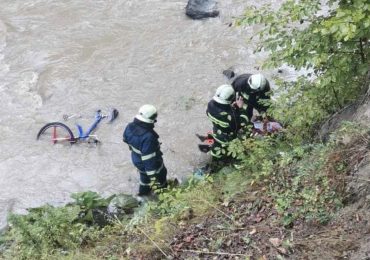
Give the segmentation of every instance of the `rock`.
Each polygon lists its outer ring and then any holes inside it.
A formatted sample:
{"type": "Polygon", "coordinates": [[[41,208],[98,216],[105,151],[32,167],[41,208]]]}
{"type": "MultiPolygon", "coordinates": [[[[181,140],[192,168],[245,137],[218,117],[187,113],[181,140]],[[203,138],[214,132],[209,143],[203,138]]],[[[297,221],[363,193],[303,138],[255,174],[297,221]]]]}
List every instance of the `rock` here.
{"type": "Polygon", "coordinates": [[[353,104],[349,105],[334,114],[328,119],[322,125],[318,131],[318,136],[322,141],[326,142],[330,139],[330,134],[334,132],[336,129],[340,128],[342,122],[345,121],[353,121],[353,120],[355,116],[357,110],[358,112],[358,104],[353,104]]]}
{"type": "Polygon", "coordinates": [[[278,247],[281,245],[282,241],[278,238],[270,238],[269,241],[273,246],[277,248],[278,247]]]}
{"type": "Polygon", "coordinates": [[[253,228],[249,233],[249,235],[253,235],[253,234],[257,233],[257,232],[256,228],[253,228]]]}
{"type": "Polygon", "coordinates": [[[91,210],[92,214],[92,218],[93,222],[92,223],[101,227],[103,227],[109,224],[111,220],[110,216],[108,212],[107,207],[99,207],[95,209],[93,209],[91,210]]]}
{"type": "Polygon", "coordinates": [[[212,17],[216,17],[219,15],[219,11],[215,8],[217,8],[216,5],[217,4],[216,0],[189,0],[187,5],[186,8],[186,15],[193,19],[202,19],[212,17]]]}
{"type": "Polygon", "coordinates": [[[278,247],[277,250],[281,253],[285,255],[287,254],[287,250],[283,247],[278,247]]]}
{"type": "Polygon", "coordinates": [[[115,214],[126,213],[132,213],[136,207],[137,208],[139,205],[139,201],[131,195],[125,194],[122,193],[115,196],[112,200],[108,208],[110,212],[115,214]]]}

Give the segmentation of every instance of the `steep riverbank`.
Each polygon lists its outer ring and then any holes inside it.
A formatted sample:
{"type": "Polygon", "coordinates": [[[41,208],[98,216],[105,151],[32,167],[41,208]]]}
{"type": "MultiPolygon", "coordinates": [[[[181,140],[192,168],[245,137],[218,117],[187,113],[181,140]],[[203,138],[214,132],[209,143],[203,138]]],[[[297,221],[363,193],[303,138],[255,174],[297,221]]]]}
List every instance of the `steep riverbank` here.
{"type": "Polygon", "coordinates": [[[87,229],[74,222],[78,208],[55,208],[42,216],[23,222],[19,219],[15,224],[9,240],[2,246],[10,247],[11,251],[2,251],[5,257],[60,259],[183,259],[195,258],[208,259],[273,259],[279,258],[300,259],[334,259],[338,258],[361,259],[367,256],[370,252],[367,246],[370,232],[369,216],[370,200],[369,152],[370,138],[368,120],[369,103],[364,102],[351,117],[360,119],[367,124],[347,123],[336,131],[327,144],[313,143],[303,146],[286,147],[283,140],[256,140],[252,142],[255,150],[248,153],[249,159],[255,157],[253,165],[228,166],[201,181],[193,180],[181,187],[176,187],[160,195],[157,201],[147,203],[133,215],[128,215],[122,219],[117,219],[103,229],[87,229]],[[267,153],[276,160],[267,168],[263,168],[262,158],[266,158],[267,153]],[[73,231],[80,240],[75,241],[75,245],[69,248],[65,238],[72,242],[73,231]],[[61,227],[71,221],[67,230],[61,227]],[[41,232],[45,235],[39,238],[35,237],[41,232]],[[34,247],[33,240],[41,247],[34,247]],[[48,230],[49,224],[54,230],[48,230]]]}
{"type": "MultiPolygon", "coordinates": [[[[185,259],[199,257],[203,259],[241,259],[248,257],[256,259],[366,259],[370,253],[369,243],[370,235],[369,211],[370,207],[370,132],[369,115],[370,109],[369,96],[352,106],[351,112],[346,108],[332,117],[331,122],[337,126],[331,128],[330,134],[336,133],[336,142],[340,144],[341,148],[331,150],[322,170],[324,175],[332,176],[329,182],[331,192],[337,192],[335,199],[343,200],[342,209],[333,212],[329,222],[307,218],[308,222],[298,221],[288,227],[280,223],[285,221],[280,212],[276,211],[276,204],[267,191],[272,187],[267,187],[266,183],[247,188],[232,198],[223,199],[223,203],[215,203],[212,212],[196,220],[194,224],[182,228],[170,243],[173,251],[179,259],[185,259]],[[336,166],[338,160],[349,166],[344,176],[336,166]],[[352,122],[344,135],[338,134],[338,130],[345,122],[352,122]],[[356,141],[356,133],[361,127],[363,134],[356,141]],[[341,191],[336,190],[339,186],[341,191]]],[[[313,172],[304,184],[309,186],[310,179],[319,178],[320,173],[313,172]]],[[[284,210],[294,214],[297,209],[293,206],[284,210]]],[[[318,184],[317,188],[322,189],[326,184],[322,179],[318,184]]],[[[324,207],[325,214],[331,209],[327,203],[324,207]]],[[[292,203],[298,205],[308,203],[303,200],[292,203]]],[[[321,197],[315,197],[315,203],[322,203],[321,197]]],[[[311,155],[307,154],[302,157],[303,162],[311,155]]],[[[305,199],[310,200],[308,192],[305,199]]],[[[328,128],[326,123],[322,128],[328,128]]],[[[319,196],[325,196],[320,191],[319,196]]],[[[313,210],[315,206],[309,206],[313,210]]]]}

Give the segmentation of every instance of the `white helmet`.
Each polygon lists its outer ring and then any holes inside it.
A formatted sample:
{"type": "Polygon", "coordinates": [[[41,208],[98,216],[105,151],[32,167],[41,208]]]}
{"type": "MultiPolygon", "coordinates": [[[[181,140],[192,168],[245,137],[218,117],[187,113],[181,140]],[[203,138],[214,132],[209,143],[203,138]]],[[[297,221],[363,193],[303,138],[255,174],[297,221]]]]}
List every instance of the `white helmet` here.
{"type": "Polygon", "coordinates": [[[251,89],[256,90],[263,90],[265,88],[267,81],[265,77],[261,74],[254,74],[250,76],[248,80],[248,83],[251,88],[251,89]]]}
{"type": "Polygon", "coordinates": [[[137,119],[143,122],[150,123],[154,123],[156,122],[157,114],[157,109],[152,105],[146,104],[142,106],[141,106],[139,110],[139,113],[134,117],[137,119]]]}
{"type": "Polygon", "coordinates": [[[217,103],[224,104],[231,104],[235,94],[235,92],[232,86],[230,85],[221,85],[221,86],[217,88],[216,92],[213,98],[217,103]]]}

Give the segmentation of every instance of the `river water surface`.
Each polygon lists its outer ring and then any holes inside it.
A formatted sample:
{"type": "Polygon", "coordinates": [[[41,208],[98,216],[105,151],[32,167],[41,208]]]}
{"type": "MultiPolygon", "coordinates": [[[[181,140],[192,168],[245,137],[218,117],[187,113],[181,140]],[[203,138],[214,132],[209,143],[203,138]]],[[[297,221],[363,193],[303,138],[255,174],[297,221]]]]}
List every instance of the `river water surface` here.
{"type": "MultiPolygon", "coordinates": [[[[197,140],[194,134],[206,132],[211,126],[205,115],[206,105],[217,87],[227,82],[221,71],[233,65],[237,72],[256,72],[264,57],[253,53],[254,44],[246,42],[255,30],[229,27],[234,17],[240,15],[250,1],[232,0],[219,1],[220,17],[201,21],[194,21],[183,15],[187,0],[63,0],[0,0],[0,133],[0,226],[4,226],[8,211],[22,213],[27,208],[49,203],[59,205],[69,201],[71,192],[93,190],[106,195],[120,192],[135,193],[138,185],[138,176],[130,161],[130,153],[121,136],[124,126],[131,121],[141,105],[147,103],[157,106],[159,113],[156,129],[161,138],[165,162],[169,171],[169,176],[183,178],[191,174],[194,167],[205,162],[208,157],[197,150],[197,140]],[[102,141],[99,147],[82,144],[64,147],[36,142],[36,133],[46,122],[62,121],[63,114],[81,114],[82,118],[77,121],[86,127],[93,121],[94,111],[100,108],[104,110],[115,106],[120,112],[119,118],[111,125],[102,122],[96,132],[102,141]]],[[[76,132],[74,121],[65,122],[76,132]]],[[[270,79],[275,72],[267,70],[266,74],[270,79]]]]}

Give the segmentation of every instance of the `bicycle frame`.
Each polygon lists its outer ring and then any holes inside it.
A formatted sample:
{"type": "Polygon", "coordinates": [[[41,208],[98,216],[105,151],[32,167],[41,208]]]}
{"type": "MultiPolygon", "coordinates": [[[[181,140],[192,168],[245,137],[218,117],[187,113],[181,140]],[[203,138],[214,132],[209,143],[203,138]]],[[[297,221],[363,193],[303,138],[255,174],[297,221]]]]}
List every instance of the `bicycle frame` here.
{"type": "Polygon", "coordinates": [[[88,130],[85,133],[83,130],[82,126],[78,124],[76,124],[79,134],[79,135],[76,139],[86,140],[88,138],[92,136],[90,135],[94,130],[103,118],[107,117],[106,116],[101,114],[101,110],[97,110],[95,116],[95,120],[88,130]]]}
{"type": "MultiPolygon", "coordinates": [[[[67,142],[71,144],[78,142],[80,140],[86,141],[89,143],[94,143],[96,144],[100,142],[96,135],[91,134],[96,128],[102,119],[107,118],[109,123],[113,122],[117,117],[119,113],[117,109],[111,108],[109,114],[102,114],[100,109],[95,112],[95,119],[91,126],[90,126],[86,132],[84,132],[83,128],[80,124],[76,124],[78,131],[78,137],[75,137],[73,133],[70,128],[66,125],[60,122],[52,122],[48,123],[42,127],[39,131],[37,135],[37,140],[50,141],[54,144],[58,142],[62,142],[66,143],[67,142]]],[[[65,122],[69,118],[75,117],[74,115],[72,116],[63,115],[65,122]]]]}

